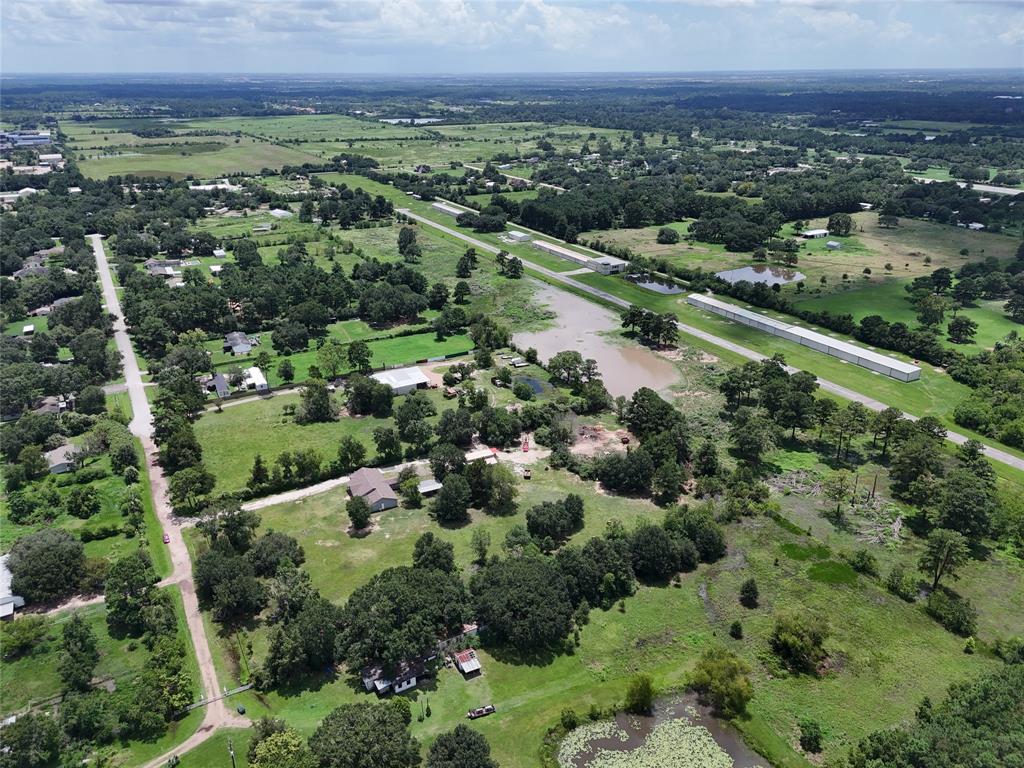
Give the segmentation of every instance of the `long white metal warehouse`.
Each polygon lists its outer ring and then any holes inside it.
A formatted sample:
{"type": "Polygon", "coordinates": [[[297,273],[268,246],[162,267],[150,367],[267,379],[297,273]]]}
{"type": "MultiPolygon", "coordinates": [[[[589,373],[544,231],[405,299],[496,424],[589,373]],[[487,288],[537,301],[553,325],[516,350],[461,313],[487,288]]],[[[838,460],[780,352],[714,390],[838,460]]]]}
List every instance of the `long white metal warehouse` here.
{"type": "Polygon", "coordinates": [[[467,212],[467,209],[460,208],[452,204],[441,202],[433,202],[432,208],[442,213],[455,217],[467,212]]]}
{"type": "Polygon", "coordinates": [[[916,381],[921,377],[919,367],[829,336],[795,325],[783,322],[712,297],[699,294],[690,294],[686,300],[691,305],[768,333],[794,342],[904,382],[916,381]]]}

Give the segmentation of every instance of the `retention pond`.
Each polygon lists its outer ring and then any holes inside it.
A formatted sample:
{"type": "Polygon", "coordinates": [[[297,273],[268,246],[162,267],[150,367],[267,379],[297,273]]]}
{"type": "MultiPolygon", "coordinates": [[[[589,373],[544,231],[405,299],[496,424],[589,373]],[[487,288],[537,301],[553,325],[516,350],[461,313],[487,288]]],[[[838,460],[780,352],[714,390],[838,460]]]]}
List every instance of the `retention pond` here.
{"type": "Polygon", "coordinates": [[[534,347],[545,362],[560,351],[578,351],[583,357],[595,360],[606,388],[612,396],[630,396],[640,387],[648,387],[656,391],[663,391],[680,381],[679,373],[672,363],[644,347],[634,343],[621,344],[607,337],[607,333],[620,329],[620,320],[615,314],[582,298],[545,284],[534,294],[534,300],[546,305],[556,314],[554,326],[542,331],[516,333],[513,340],[520,349],[534,347]]]}

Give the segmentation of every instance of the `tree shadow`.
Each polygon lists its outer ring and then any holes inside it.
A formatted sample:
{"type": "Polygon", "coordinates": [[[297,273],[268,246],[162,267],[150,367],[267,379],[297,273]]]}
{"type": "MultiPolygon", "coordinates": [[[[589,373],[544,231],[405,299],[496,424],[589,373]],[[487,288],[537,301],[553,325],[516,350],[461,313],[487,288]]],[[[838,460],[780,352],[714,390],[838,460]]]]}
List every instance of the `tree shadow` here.
{"type": "Polygon", "coordinates": [[[483,646],[493,658],[501,663],[519,666],[544,667],[553,663],[557,657],[564,653],[564,649],[554,646],[523,650],[504,645],[492,645],[485,642],[483,646]]]}

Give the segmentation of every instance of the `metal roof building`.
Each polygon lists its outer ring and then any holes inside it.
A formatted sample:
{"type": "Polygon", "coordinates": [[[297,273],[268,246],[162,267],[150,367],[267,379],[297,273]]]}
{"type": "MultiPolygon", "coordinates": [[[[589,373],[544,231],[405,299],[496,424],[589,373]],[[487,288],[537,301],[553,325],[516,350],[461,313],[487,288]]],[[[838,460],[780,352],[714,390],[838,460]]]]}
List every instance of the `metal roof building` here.
{"type": "Polygon", "coordinates": [[[396,395],[403,395],[429,383],[430,379],[416,366],[404,368],[380,371],[371,375],[373,379],[390,387],[396,395]]]}
{"type": "Polygon", "coordinates": [[[443,202],[433,202],[432,208],[442,213],[455,217],[467,212],[467,209],[463,209],[443,202]]]}
{"type": "Polygon", "coordinates": [[[920,367],[817,332],[775,319],[711,297],[699,294],[690,294],[686,301],[691,305],[768,333],[811,348],[815,350],[904,382],[914,381],[920,379],[920,367]]]}

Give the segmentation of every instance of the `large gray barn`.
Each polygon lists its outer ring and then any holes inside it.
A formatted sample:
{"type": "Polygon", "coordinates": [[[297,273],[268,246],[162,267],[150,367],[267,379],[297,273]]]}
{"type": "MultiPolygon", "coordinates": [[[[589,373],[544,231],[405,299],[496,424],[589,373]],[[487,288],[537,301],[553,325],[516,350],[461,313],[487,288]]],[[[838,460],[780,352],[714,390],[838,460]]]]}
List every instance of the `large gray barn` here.
{"type": "Polygon", "coordinates": [[[698,308],[794,342],[904,382],[914,381],[920,379],[920,368],[914,365],[802,327],[776,320],[733,304],[700,294],[690,294],[687,298],[688,303],[698,308]]]}

